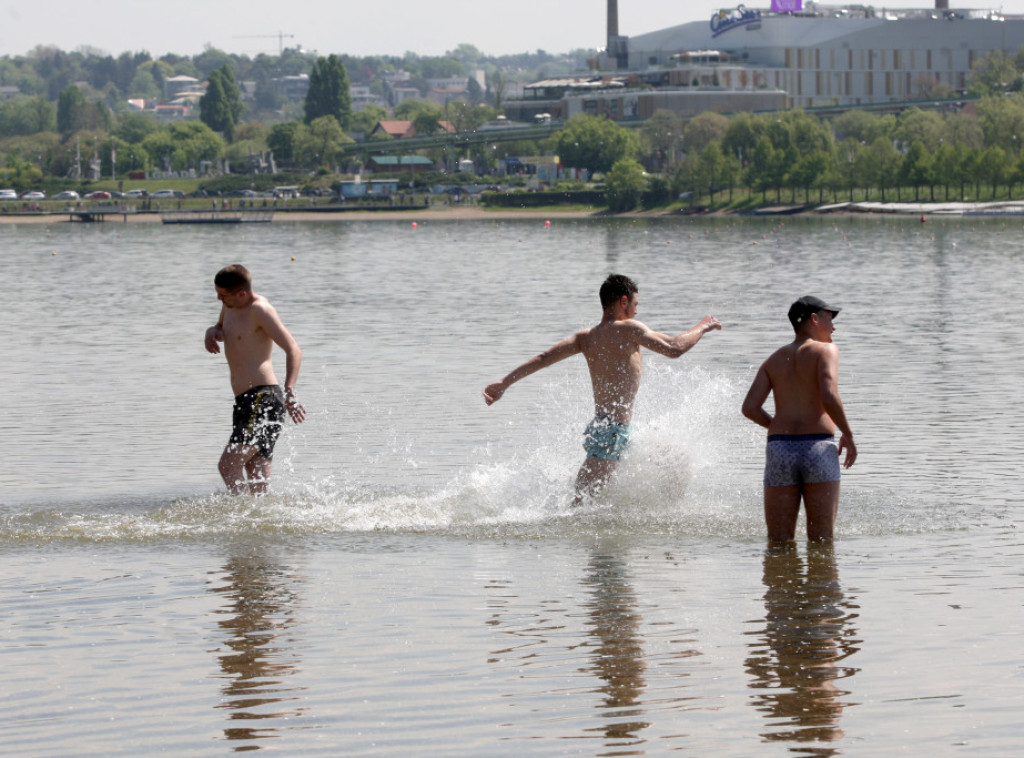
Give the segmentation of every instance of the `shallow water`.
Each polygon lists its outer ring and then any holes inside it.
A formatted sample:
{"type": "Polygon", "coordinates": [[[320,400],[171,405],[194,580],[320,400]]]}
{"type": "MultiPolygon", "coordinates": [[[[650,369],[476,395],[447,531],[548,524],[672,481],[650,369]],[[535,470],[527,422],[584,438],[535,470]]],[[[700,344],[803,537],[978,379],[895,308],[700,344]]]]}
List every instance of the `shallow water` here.
{"type": "Polygon", "coordinates": [[[142,750],[205,755],[255,748],[307,754],[598,755],[716,754],[1013,754],[1020,736],[1016,706],[1024,681],[1018,641],[1022,618],[1021,484],[1012,463],[1024,450],[1014,389],[1023,370],[1020,221],[847,218],[535,222],[278,223],[260,229],[106,225],[0,226],[8,349],[0,374],[11,401],[0,445],[0,592],[5,754],[136,755],[142,750]],[[785,308],[807,292],[836,302],[841,391],[859,441],[859,463],[846,473],[835,549],[766,550],[760,511],[761,431],[739,416],[739,404],[759,361],[790,337],[785,308]],[[649,355],[636,415],[636,440],[606,496],[578,515],[567,509],[590,403],[583,361],[570,360],[519,383],[489,409],[479,395],[485,384],[600,315],[596,289],[609,271],[628,273],[641,283],[641,319],[661,331],[681,331],[712,312],[726,325],[677,362],[649,355]],[[201,335],[217,314],[212,273],[232,260],[246,263],[305,351],[299,393],[310,419],[285,431],[274,462],[274,494],[259,500],[223,495],[214,466],[229,433],[231,399],[223,357],[205,354],[201,335]]]}

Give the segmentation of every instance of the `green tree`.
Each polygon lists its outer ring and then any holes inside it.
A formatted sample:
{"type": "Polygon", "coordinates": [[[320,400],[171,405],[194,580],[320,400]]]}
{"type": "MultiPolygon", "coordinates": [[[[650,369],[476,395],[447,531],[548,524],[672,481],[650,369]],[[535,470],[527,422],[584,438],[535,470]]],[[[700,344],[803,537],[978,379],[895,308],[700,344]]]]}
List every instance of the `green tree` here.
{"type": "Polygon", "coordinates": [[[240,95],[240,91],[230,67],[226,65],[209,73],[207,91],[200,99],[200,120],[213,131],[223,133],[228,142],[233,139],[235,127],[239,122],[244,109],[240,95]]]}
{"type": "Polygon", "coordinates": [[[639,135],[644,151],[649,157],[649,167],[656,172],[661,172],[671,168],[676,159],[681,138],[682,130],[681,120],[677,114],[667,110],[657,110],[639,129],[639,135]]]}
{"type": "Polygon", "coordinates": [[[129,86],[128,91],[129,96],[133,98],[153,99],[157,99],[161,93],[156,81],[151,70],[139,67],[137,70],[129,86]]]}
{"type": "Polygon", "coordinates": [[[607,119],[585,114],[577,114],[568,121],[565,127],[554,134],[552,138],[557,152],[563,165],[574,168],[586,168],[593,172],[608,172],[615,163],[626,158],[634,158],[639,152],[638,140],[632,132],[607,119]]]}
{"type": "Polygon", "coordinates": [[[134,144],[140,142],[148,135],[162,128],[161,124],[152,116],[142,113],[127,113],[122,116],[114,130],[115,135],[126,142],[134,144]]]}
{"type": "Polygon", "coordinates": [[[997,146],[1014,156],[1020,151],[1021,143],[1024,138],[1024,97],[1015,93],[1012,97],[1001,97],[985,98],[977,103],[976,108],[978,119],[983,135],[983,144],[987,147],[997,146]]]}
{"type": "Polygon", "coordinates": [[[982,97],[1000,94],[1010,89],[1020,76],[1015,66],[1014,61],[1001,50],[994,50],[975,62],[967,78],[968,94],[975,97],[982,97]]]}
{"type": "Polygon", "coordinates": [[[984,147],[984,133],[978,116],[959,111],[945,116],[945,134],[942,141],[951,144],[960,144],[967,148],[973,148],[980,149],[984,147]]]}
{"type": "Polygon", "coordinates": [[[860,163],[858,157],[863,148],[862,144],[857,139],[849,138],[836,147],[838,169],[842,182],[849,190],[849,202],[853,202],[855,188],[860,177],[858,170],[860,163]]]}
{"type": "Polygon", "coordinates": [[[965,147],[960,142],[952,145],[947,143],[940,146],[939,150],[933,155],[930,182],[944,186],[946,202],[950,199],[950,186],[959,184],[961,188],[961,200],[963,195],[963,174],[962,167],[965,151],[965,147]]]}
{"type": "Polygon", "coordinates": [[[812,187],[823,188],[831,161],[830,155],[821,149],[815,149],[808,153],[801,155],[799,159],[789,172],[791,184],[795,187],[804,189],[804,202],[809,203],[809,194],[812,187]]]}
{"type": "Polygon", "coordinates": [[[438,112],[422,110],[412,120],[412,126],[417,136],[426,136],[434,134],[442,129],[438,112]]]}
{"type": "Polygon", "coordinates": [[[198,169],[200,161],[214,161],[223,154],[225,147],[224,141],[211,129],[205,124],[193,121],[173,124],[171,128],[171,138],[175,148],[171,161],[171,168],[180,171],[191,168],[198,169]]]}
{"type": "Polygon", "coordinates": [[[770,140],[765,136],[761,136],[754,145],[749,156],[744,174],[746,184],[751,191],[759,191],[762,195],[762,202],[766,202],[766,195],[767,189],[775,185],[775,178],[776,168],[781,162],[779,153],[772,145],[770,140]]]}
{"type": "Polygon", "coordinates": [[[622,158],[615,163],[608,172],[605,183],[605,195],[610,211],[618,213],[625,212],[635,209],[639,204],[644,191],[647,185],[647,179],[641,164],[631,158],[622,158]]]}
{"type": "Polygon", "coordinates": [[[388,114],[386,110],[379,106],[370,104],[361,110],[360,112],[354,113],[350,124],[350,131],[353,133],[360,133],[367,137],[379,122],[388,118],[388,114]]]}
{"type": "Polygon", "coordinates": [[[999,146],[991,146],[978,156],[977,172],[981,180],[987,182],[991,187],[993,200],[995,200],[998,187],[1007,182],[1009,167],[1006,153],[999,146]]]}
{"type": "Polygon", "coordinates": [[[865,174],[871,185],[880,190],[882,203],[886,200],[886,189],[891,188],[898,185],[898,174],[902,159],[889,138],[880,136],[868,146],[867,150],[863,154],[865,162],[865,174]]]}
{"type": "Polygon", "coordinates": [[[42,132],[52,132],[57,130],[56,108],[43,97],[33,97],[31,98],[14,100],[7,102],[0,102],[0,137],[10,137],[20,135],[30,135],[42,132]]]}
{"type": "MultiPolygon", "coordinates": [[[[700,153],[713,142],[724,140],[731,124],[731,120],[720,114],[712,112],[705,112],[690,119],[683,127],[681,139],[681,148],[688,153],[700,153]]],[[[729,148],[723,143],[722,150],[729,153],[729,148]]]]}
{"type": "Polygon", "coordinates": [[[321,57],[316,60],[310,73],[310,82],[305,101],[305,123],[310,126],[314,120],[323,116],[333,116],[344,131],[349,127],[352,114],[351,98],[348,75],[343,62],[337,55],[332,54],[325,58],[321,57]]]}
{"type": "Polygon", "coordinates": [[[345,135],[337,121],[333,116],[322,116],[312,122],[308,127],[304,127],[297,132],[295,142],[296,157],[303,166],[313,169],[334,164],[343,146],[354,142],[345,135]]]}
{"type": "Polygon", "coordinates": [[[273,153],[276,160],[287,163],[295,160],[295,139],[302,126],[301,122],[293,121],[276,124],[272,127],[267,139],[268,147],[273,153]]]}
{"type": "Polygon", "coordinates": [[[934,186],[929,182],[932,174],[932,158],[921,141],[914,141],[903,157],[898,175],[900,184],[913,186],[914,190],[914,196],[915,202],[919,200],[920,187],[925,184],[929,184],[932,190],[930,199],[934,200],[934,186]]]}
{"type": "Polygon", "coordinates": [[[905,110],[898,116],[896,126],[892,134],[893,138],[907,145],[920,142],[928,152],[935,152],[940,146],[945,130],[943,119],[939,114],[933,111],[923,111],[915,107],[905,110]]]}
{"type": "Polygon", "coordinates": [[[406,100],[394,108],[393,113],[396,119],[403,120],[414,121],[422,112],[429,112],[439,121],[444,118],[444,109],[438,104],[433,102],[418,100],[406,100]]]}
{"type": "Polygon", "coordinates": [[[871,145],[877,138],[890,136],[896,124],[894,115],[880,115],[859,110],[849,110],[836,117],[832,122],[832,127],[836,138],[840,140],[851,138],[865,145],[871,145]]]}
{"type": "Polygon", "coordinates": [[[67,139],[76,132],[101,129],[105,131],[110,128],[112,120],[108,109],[101,103],[89,103],[77,86],[70,86],[59,94],[57,110],[57,128],[63,138],[67,139]]]}

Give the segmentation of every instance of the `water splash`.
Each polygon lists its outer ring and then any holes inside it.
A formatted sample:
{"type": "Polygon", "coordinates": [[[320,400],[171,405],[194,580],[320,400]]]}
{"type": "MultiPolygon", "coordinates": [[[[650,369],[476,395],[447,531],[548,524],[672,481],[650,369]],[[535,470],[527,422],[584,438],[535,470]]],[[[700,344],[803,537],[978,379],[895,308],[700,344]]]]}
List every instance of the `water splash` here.
{"type": "MultiPolygon", "coordinates": [[[[492,457],[458,471],[441,485],[424,488],[371,486],[354,480],[352,472],[334,473],[306,483],[289,472],[273,494],[259,498],[214,494],[162,499],[32,505],[0,511],[0,542],[171,542],[383,532],[425,533],[475,538],[530,539],[612,532],[730,540],[763,540],[760,473],[763,433],[738,415],[741,387],[696,367],[656,364],[650,366],[636,411],[635,433],[614,479],[597,498],[578,509],[571,508],[574,477],[581,460],[579,405],[564,399],[577,396],[553,379],[544,401],[554,420],[531,449],[518,448],[503,461],[492,457]]],[[[839,537],[955,529],[961,526],[967,508],[890,490],[869,489],[859,481],[844,486],[838,529],[839,537]]]]}

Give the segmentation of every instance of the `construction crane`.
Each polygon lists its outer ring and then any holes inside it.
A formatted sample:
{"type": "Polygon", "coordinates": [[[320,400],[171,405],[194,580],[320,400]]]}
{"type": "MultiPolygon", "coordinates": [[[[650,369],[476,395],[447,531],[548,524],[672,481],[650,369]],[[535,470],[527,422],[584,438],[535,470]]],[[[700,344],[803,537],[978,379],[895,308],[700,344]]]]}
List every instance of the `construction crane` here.
{"type": "Polygon", "coordinates": [[[283,38],[294,38],[295,35],[286,33],[280,31],[274,34],[256,35],[235,35],[235,38],[277,38],[279,42],[279,57],[283,52],[283,38]]]}

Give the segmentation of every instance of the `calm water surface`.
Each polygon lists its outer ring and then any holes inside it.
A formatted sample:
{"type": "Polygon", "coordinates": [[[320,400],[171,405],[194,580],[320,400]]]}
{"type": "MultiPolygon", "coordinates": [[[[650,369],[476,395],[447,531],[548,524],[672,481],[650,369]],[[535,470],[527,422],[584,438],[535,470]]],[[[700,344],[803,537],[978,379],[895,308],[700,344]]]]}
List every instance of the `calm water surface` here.
{"type": "Polygon", "coordinates": [[[1019,462],[1024,444],[1016,391],[1024,371],[1022,222],[996,219],[843,218],[839,219],[453,222],[294,223],[216,229],[137,224],[0,226],[7,346],[0,373],[9,400],[0,442],[0,660],[4,673],[0,752],[15,755],[217,755],[252,749],[323,755],[912,755],[1017,755],[1022,734],[1024,581],[1019,462]],[[758,362],[791,336],[785,308],[807,292],[836,302],[841,388],[861,454],[845,478],[835,547],[766,549],[760,511],[763,434],[738,413],[758,362]],[[713,312],[725,325],[677,362],[649,355],[636,415],[636,440],[606,496],[579,515],[567,510],[590,406],[584,362],[571,359],[516,385],[491,409],[480,398],[483,386],[601,314],[596,289],[612,270],[641,283],[640,318],[660,331],[680,332],[713,312]],[[310,418],[287,429],[277,449],[273,495],[255,500],[224,495],[215,466],[230,430],[231,394],[223,358],[203,351],[202,334],[218,313],[211,276],[234,260],[247,265],[305,351],[299,394],[310,418]]]}

